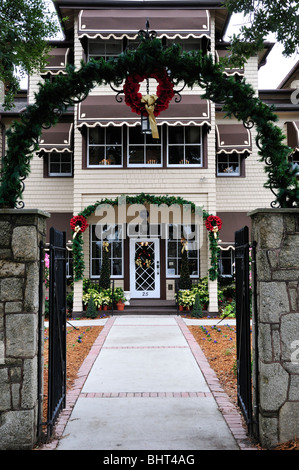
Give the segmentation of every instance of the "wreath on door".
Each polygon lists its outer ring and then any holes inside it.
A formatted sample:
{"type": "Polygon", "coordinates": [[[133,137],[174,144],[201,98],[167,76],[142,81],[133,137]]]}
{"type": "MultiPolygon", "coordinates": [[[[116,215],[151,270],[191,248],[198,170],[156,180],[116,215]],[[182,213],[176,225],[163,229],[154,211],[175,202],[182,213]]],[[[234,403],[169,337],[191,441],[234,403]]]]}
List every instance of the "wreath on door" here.
{"type": "Polygon", "coordinates": [[[135,262],[135,263],[137,267],[141,267],[145,269],[147,269],[151,266],[152,262],[152,254],[150,249],[149,251],[149,246],[148,242],[139,242],[138,245],[139,245],[136,251],[135,262]]]}

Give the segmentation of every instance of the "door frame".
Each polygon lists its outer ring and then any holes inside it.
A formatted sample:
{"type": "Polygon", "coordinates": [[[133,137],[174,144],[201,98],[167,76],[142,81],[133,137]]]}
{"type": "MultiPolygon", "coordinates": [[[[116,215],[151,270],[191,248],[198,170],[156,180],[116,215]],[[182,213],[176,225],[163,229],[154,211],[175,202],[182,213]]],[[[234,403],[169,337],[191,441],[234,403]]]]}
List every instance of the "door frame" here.
{"type": "Polygon", "coordinates": [[[161,293],[161,273],[160,246],[160,238],[145,238],[130,238],[129,243],[129,258],[130,274],[129,272],[130,280],[130,284],[131,298],[140,299],[160,299],[161,293]],[[136,268],[135,259],[135,242],[155,242],[155,291],[136,291],[134,287],[135,283],[136,268]]]}

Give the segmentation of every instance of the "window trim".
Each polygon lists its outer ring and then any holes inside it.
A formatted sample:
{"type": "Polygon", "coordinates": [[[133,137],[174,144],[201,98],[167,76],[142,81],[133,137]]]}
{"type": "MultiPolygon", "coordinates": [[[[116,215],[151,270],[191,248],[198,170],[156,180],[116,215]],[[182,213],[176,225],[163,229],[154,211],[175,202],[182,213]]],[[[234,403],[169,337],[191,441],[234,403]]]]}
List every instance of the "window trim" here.
{"type": "MultiPolygon", "coordinates": [[[[61,178],[66,177],[72,177],[73,175],[73,152],[49,152],[48,154],[47,169],[48,167],[47,176],[50,177],[57,177],[61,178]],[[55,156],[53,155],[59,155],[60,157],[63,155],[68,155],[70,158],[70,165],[71,171],[67,173],[63,173],[51,172],[50,170],[51,160],[51,156],[55,156]]],[[[61,166],[61,161],[60,164],[61,166]]]]}
{"type": "MultiPolygon", "coordinates": [[[[94,223],[90,225],[90,233],[89,240],[90,238],[89,257],[89,265],[90,263],[89,269],[90,279],[100,279],[100,273],[97,275],[92,274],[92,260],[95,259],[99,259],[97,258],[93,258],[92,255],[92,243],[94,243],[92,239],[93,227],[97,225],[97,223],[94,223]]],[[[120,241],[122,246],[121,270],[122,274],[120,275],[116,275],[112,274],[112,267],[110,263],[111,274],[111,278],[114,279],[123,279],[124,277],[124,240],[125,239],[121,238],[117,241],[120,241]]],[[[123,231],[125,228],[124,224],[114,224],[117,225],[121,225],[123,231]]],[[[101,225],[108,225],[106,224],[98,224],[101,225]]],[[[119,258],[114,258],[117,259],[121,259],[119,258]]],[[[114,259],[113,257],[112,260],[114,259]]],[[[111,258],[110,261],[111,263],[111,258]]]]}
{"type": "Polygon", "coordinates": [[[242,163],[243,159],[242,158],[242,154],[238,153],[239,152],[234,152],[230,154],[229,154],[222,152],[223,153],[216,154],[216,176],[221,178],[223,177],[225,178],[230,177],[228,178],[237,177],[241,177],[243,172],[242,171],[242,163]],[[227,157],[229,160],[229,157],[233,155],[238,155],[239,169],[238,175],[237,173],[219,173],[218,170],[218,157],[223,155],[227,157]]]}
{"type": "Polygon", "coordinates": [[[204,168],[204,146],[203,131],[202,126],[181,126],[184,130],[184,143],[178,144],[170,144],[169,141],[169,130],[171,126],[167,126],[167,166],[169,168],[204,168]],[[185,136],[186,128],[188,127],[198,127],[200,131],[200,138],[201,142],[196,145],[200,145],[200,155],[201,163],[199,164],[195,164],[185,163],[186,159],[185,158],[186,147],[192,146],[195,144],[186,144],[185,140],[186,140],[185,136]],[[169,163],[169,149],[170,145],[172,147],[178,147],[183,146],[184,148],[184,163],[179,163],[173,164],[169,163]]]}
{"type": "Polygon", "coordinates": [[[89,162],[89,150],[91,146],[96,147],[104,147],[105,151],[105,158],[106,156],[106,150],[107,146],[106,142],[107,138],[106,133],[107,129],[106,127],[102,127],[103,130],[104,128],[105,138],[105,143],[103,144],[92,144],[92,146],[89,142],[89,137],[90,130],[89,126],[87,129],[86,144],[87,149],[86,156],[86,167],[87,169],[92,168],[100,169],[113,168],[123,168],[124,153],[123,150],[124,145],[123,138],[123,129],[122,127],[120,128],[121,132],[121,144],[113,146],[118,147],[121,149],[121,164],[117,165],[109,165],[105,164],[101,165],[100,164],[96,165],[90,165],[89,162]]]}

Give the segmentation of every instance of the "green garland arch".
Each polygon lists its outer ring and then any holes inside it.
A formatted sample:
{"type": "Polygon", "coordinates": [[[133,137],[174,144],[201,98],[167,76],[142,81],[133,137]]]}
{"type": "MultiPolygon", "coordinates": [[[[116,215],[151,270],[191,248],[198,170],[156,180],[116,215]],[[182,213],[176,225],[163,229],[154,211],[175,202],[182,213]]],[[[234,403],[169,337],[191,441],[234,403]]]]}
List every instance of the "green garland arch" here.
{"type": "MultiPolygon", "coordinates": [[[[191,206],[191,212],[194,213],[197,207],[193,202],[186,200],[180,197],[172,196],[156,196],[142,193],[136,196],[126,196],[126,204],[154,204],[159,206],[163,204],[170,206],[174,204],[184,205],[185,204],[191,206]]],[[[74,280],[75,281],[83,280],[85,267],[83,251],[83,238],[82,233],[79,232],[73,240],[73,258],[74,280]]],[[[210,257],[209,279],[216,280],[218,276],[218,256],[219,250],[218,241],[219,239],[218,232],[216,238],[212,232],[208,232],[209,241],[210,257]]],[[[78,215],[86,218],[87,219],[94,213],[99,205],[104,204],[113,206],[119,203],[118,197],[114,199],[105,198],[88,206],[82,211],[78,215]]],[[[203,219],[206,220],[210,214],[202,208],[203,219]]]]}
{"type": "MultiPolygon", "coordinates": [[[[255,90],[243,79],[237,82],[234,78],[224,76],[222,64],[215,64],[211,55],[202,54],[202,51],[182,52],[180,45],[175,44],[165,50],[160,40],[155,38],[151,40],[141,39],[139,47],[134,51],[128,51],[106,62],[104,59],[91,60],[87,63],[81,63],[81,68],[77,71],[74,66],[68,66],[66,75],[57,77],[53,84],[48,81],[40,85],[39,91],[35,96],[35,103],[27,107],[20,117],[20,122],[15,121],[7,134],[8,151],[3,158],[0,191],[0,208],[24,208],[22,197],[24,189],[24,181],[30,172],[30,162],[34,154],[39,148],[39,139],[43,129],[55,125],[67,108],[85,99],[95,85],[110,84],[119,87],[130,74],[136,73],[147,75],[153,71],[165,68],[169,71],[171,78],[175,85],[181,81],[189,87],[198,86],[205,90],[204,98],[222,104],[227,117],[234,117],[243,122],[246,127],[256,126],[257,135],[256,142],[259,149],[260,161],[264,162],[268,179],[264,186],[272,191],[276,199],[271,203],[272,207],[290,208],[299,207],[299,183],[296,177],[296,171],[287,160],[292,149],[282,143],[285,137],[279,127],[274,124],[278,119],[274,112],[274,108],[265,104],[255,96],[255,90]]],[[[215,266],[215,259],[216,248],[212,247],[212,266],[215,266]]],[[[214,245],[216,240],[210,240],[210,246],[214,245]]],[[[82,238],[78,237],[76,244],[82,238]]]]}

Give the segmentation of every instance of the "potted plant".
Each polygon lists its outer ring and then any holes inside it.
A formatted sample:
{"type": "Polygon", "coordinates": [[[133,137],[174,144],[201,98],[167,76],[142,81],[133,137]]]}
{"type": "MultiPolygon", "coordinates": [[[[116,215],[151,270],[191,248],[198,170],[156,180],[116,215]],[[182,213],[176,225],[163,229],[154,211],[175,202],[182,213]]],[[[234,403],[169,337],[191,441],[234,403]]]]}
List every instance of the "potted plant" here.
{"type": "Polygon", "coordinates": [[[117,287],[114,291],[114,300],[116,304],[117,308],[117,310],[124,310],[125,303],[124,302],[126,301],[126,297],[124,296],[124,292],[122,288],[121,287],[117,287]]]}
{"type": "Polygon", "coordinates": [[[102,300],[103,310],[108,310],[109,306],[111,308],[113,300],[112,295],[112,289],[110,288],[106,289],[103,289],[101,292],[102,296],[102,300]]]}

